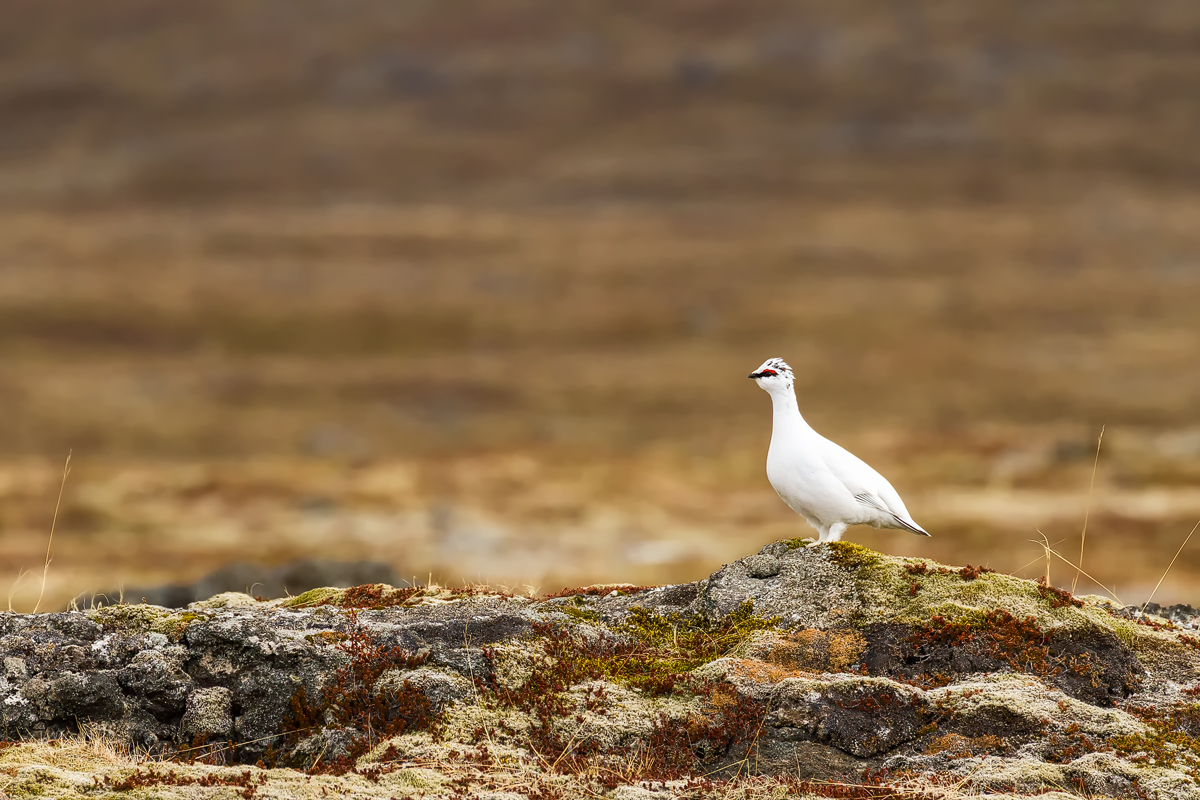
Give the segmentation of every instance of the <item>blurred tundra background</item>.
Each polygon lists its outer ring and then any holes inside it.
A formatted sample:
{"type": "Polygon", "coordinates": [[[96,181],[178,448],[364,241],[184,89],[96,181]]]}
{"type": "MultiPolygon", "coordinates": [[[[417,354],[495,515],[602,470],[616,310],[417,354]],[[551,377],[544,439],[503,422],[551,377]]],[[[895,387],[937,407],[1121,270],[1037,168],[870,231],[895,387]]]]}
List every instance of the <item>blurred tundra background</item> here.
{"type": "MultiPolygon", "coordinates": [[[[553,0],[104,0],[9,0],[0,7],[0,582],[17,610],[35,604],[65,455],[73,450],[42,608],[96,591],[188,581],[234,561],[276,567],[298,559],[383,561],[409,579],[498,584],[533,592],[595,582],[690,581],[777,538],[810,534],[765,481],[770,401],[744,376],[770,355],[790,360],[807,419],[887,474],[933,539],[853,528],[848,538],[883,550],[1040,576],[1046,568],[1038,532],[1073,559],[1089,512],[1085,569],[1127,602],[1144,601],[1200,514],[1200,7],[1190,0],[1132,4],[1082,0],[759,2],[687,0],[599,4],[553,0]],[[1100,426],[1107,426],[1091,499],[1089,489],[1100,426]]],[[[1154,599],[1200,601],[1200,535],[1183,553],[1154,599]]],[[[1075,572],[1055,561],[1050,579],[1069,586],[1075,572]]]]}

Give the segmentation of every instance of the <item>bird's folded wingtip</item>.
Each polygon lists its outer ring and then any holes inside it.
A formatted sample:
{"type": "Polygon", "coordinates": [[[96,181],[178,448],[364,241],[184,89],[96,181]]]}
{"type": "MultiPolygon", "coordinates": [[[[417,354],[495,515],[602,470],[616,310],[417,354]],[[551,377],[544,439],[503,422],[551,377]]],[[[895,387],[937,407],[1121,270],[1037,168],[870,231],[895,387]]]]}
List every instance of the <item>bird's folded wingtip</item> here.
{"type": "Polygon", "coordinates": [[[918,535],[931,536],[931,534],[926,531],[914,522],[904,519],[897,515],[893,514],[892,516],[898,527],[918,535]]]}

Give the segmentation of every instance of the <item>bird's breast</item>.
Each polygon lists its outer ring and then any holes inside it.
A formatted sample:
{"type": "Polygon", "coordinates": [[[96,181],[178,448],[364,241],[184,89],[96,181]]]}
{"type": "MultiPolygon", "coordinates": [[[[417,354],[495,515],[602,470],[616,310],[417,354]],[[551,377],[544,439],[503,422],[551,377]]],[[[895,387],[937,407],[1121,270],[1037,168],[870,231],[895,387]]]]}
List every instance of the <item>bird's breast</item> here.
{"type": "Polygon", "coordinates": [[[773,446],[767,458],[767,477],[773,488],[789,507],[803,515],[818,519],[843,520],[858,512],[849,492],[824,463],[808,454],[787,449],[780,453],[773,446]]]}
{"type": "Polygon", "coordinates": [[[778,455],[773,451],[767,455],[767,476],[770,483],[780,495],[794,507],[793,499],[799,501],[819,490],[822,483],[822,466],[818,463],[806,458],[797,457],[793,454],[778,455]]]}

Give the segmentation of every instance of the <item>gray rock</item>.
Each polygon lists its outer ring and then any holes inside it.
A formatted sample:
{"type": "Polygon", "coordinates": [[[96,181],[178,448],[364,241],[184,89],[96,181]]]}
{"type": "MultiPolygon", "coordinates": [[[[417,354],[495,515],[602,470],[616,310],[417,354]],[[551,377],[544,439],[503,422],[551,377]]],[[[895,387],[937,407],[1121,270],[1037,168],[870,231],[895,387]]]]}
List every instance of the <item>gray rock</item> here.
{"type": "Polygon", "coordinates": [[[773,577],[779,574],[782,568],[782,562],[775,556],[765,553],[760,553],[741,560],[746,568],[749,577],[757,579],[765,579],[773,577]]]}
{"type": "Polygon", "coordinates": [[[232,715],[232,693],[226,687],[212,687],[194,691],[187,699],[187,707],[181,721],[181,730],[187,741],[221,739],[228,737],[233,731],[234,725],[232,715]]]}
{"type": "Polygon", "coordinates": [[[403,687],[405,683],[421,692],[428,698],[435,708],[439,709],[450,703],[459,702],[472,698],[475,692],[474,687],[470,680],[458,674],[450,674],[434,669],[424,667],[410,670],[390,670],[382,675],[376,685],[376,690],[384,688],[396,691],[403,687]]]}
{"type": "Polygon", "coordinates": [[[346,757],[353,752],[362,732],[354,729],[344,729],[327,727],[304,739],[286,758],[286,763],[299,767],[310,766],[319,760],[327,763],[346,757]]]}
{"type": "Polygon", "coordinates": [[[843,680],[817,689],[808,681],[793,680],[782,683],[774,694],[771,713],[766,721],[774,730],[774,737],[786,741],[806,741],[828,744],[845,753],[860,758],[880,755],[916,738],[923,724],[923,702],[917,690],[884,679],[860,678],[843,680]]]}
{"type": "Polygon", "coordinates": [[[123,693],[144,698],[142,707],[155,718],[168,722],[185,708],[189,692],[194,688],[192,678],[183,670],[180,658],[155,650],[145,650],[135,655],[128,665],[115,673],[123,693]]]}
{"type": "Polygon", "coordinates": [[[839,564],[824,548],[797,548],[780,551],[777,546],[769,546],[758,554],[727,565],[709,577],[693,607],[711,619],[723,618],[748,599],[753,601],[757,612],[769,616],[779,616],[787,625],[808,628],[833,628],[852,624],[862,616],[864,604],[853,568],[839,564]],[[751,570],[761,570],[761,565],[772,563],[767,559],[774,559],[779,566],[771,580],[763,580],[751,570]]]}
{"type": "MultiPolygon", "coordinates": [[[[619,767],[625,759],[647,764],[665,746],[672,770],[697,758],[707,774],[779,773],[827,781],[857,780],[865,770],[932,772],[972,780],[975,786],[1041,788],[1073,784],[1094,795],[1185,797],[1186,774],[1169,767],[1145,767],[1118,752],[1079,755],[1081,744],[1156,734],[1153,712],[1163,719],[1192,702],[1190,688],[1200,677],[1200,653],[1175,631],[1123,620],[1095,601],[1073,602],[1021,579],[889,558],[849,544],[806,548],[780,541],[693,584],[544,600],[449,592],[422,597],[422,603],[354,610],[305,604],[345,600],[337,591],[265,604],[238,593],[194,604],[185,612],[138,604],[45,615],[0,614],[0,710],[7,737],[59,737],[91,722],[141,748],[168,755],[199,740],[233,742],[230,760],[304,766],[360,757],[385,730],[399,750],[419,759],[454,757],[486,730],[489,745],[519,753],[536,734],[540,748],[572,747],[619,767]],[[660,684],[632,682],[622,671],[653,655],[671,629],[729,639],[722,656],[660,684]],[[739,635],[727,617],[750,599],[759,618],[752,636],[739,635]],[[544,674],[557,663],[574,664],[568,676],[544,674]],[[625,665],[597,661],[607,653],[630,659],[625,665]]],[[[1200,724],[1183,712],[1172,734],[1200,737],[1200,724]]]]}
{"type": "Polygon", "coordinates": [[[62,672],[48,683],[48,690],[41,700],[56,720],[87,719],[104,722],[120,720],[124,716],[126,708],[125,699],[115,675],[108,671],[99,671],[88,674],[77,672],[62,672]]]}

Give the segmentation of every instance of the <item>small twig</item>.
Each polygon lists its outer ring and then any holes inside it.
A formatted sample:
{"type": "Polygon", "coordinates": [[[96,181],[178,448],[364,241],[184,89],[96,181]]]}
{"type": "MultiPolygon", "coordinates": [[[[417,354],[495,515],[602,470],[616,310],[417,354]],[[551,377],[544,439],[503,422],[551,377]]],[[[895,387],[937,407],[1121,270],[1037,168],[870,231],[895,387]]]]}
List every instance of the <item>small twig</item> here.
{"type": "MultiPolygon", "coordinates": [[[[1080,568],[1078,566],[1063,556],[1048,545],[1048,541],[1044,543],[1033,540],[1030,541],[1043,547],[1047,554],[1048,563],[1050,555],[1057,557],[1069,566],[1080,568]]],[[[1120,605],[1124,605],[1114,592],[1088,573],[1080,569],[1083,575],[1093,581],[1120,605]]],[[[1047,575],[1049,572],[1049,565],[1047,568],[1047,575]]]]}
{"type": "MultiPolygon", "coordinates": [[[[1044,556],[1044,553],[1043,556],[1039,556],[1014,571],[1014,575],[1022,572],[1029,567],[1041,560],[1044,556]]],[[[1044,533],[1039,530],[1037,532],[1042,536],[1045,543],[1049,543],[1044,533]]],[[[1044,548],[1044,543],[1031,540],[1030,541],[1044,548]]]]}
{"type": "MultiPolygon", "coordinates": [[[[562,761],[566,757],[571,753],[580,742],[576,742],[576,738],[580,733],[580,728],[583,726],[578,726],[569,739],[566,747],[563,751],[549,767],[547,771],[552,773],[556,771],[558,766],[562,761]]],[[[546,760],[538,753],[538,758],[545,763],[546,760]]],[[[535,754],[537,754],[537,750],[534,750],[535,754]]]]}
{"type": "Polygon", "coordinates": [[[1046,564],[1044,579],[1047,585],[1050,585],[1051,560],[1050,555],[1051,549],[1048,538],[1044,532],[1038,530],[1037,532],[1042,538],[1042,542],[1038,542],[1034,540],[1029,540],[1043,547],[1046,564]]]}
{"type": "Polygon", "coordinates": [[[1167,575],[1184,548],[1192,536],[1200,526],[1200,519],[1189,533],[1177,551],[1175,555],[1148,598],[1143,605],[1141,610],[1143,613],[1167,575]]]}
{"type": "Polygon", "coordinates": [[[1085,515],[1081,537],[1079,560],[1080,569],[1077,569],[1072,583],[1071,590],[1072,594],[1075,593],[1078,580],[1081,573],[1081,566],[1083,562],[1086,534],[1094,485],[1105,427],[1102,425],[1097,444],[1096,452],[1090,481],[1087,504],[1085,508],[1085,515]]]}
{"type": "Polygon", "coordinates": [[[43,598],[51,557],[51,547],[66,480],[69,474],[71,457],[73,451],[69,451],[64,467],[60,488],[57,499],[48,540],[43,573],[38,599],[32,613],[37,613],[43,598]]]}
{"type": "MultiPolygon", "coordinates": [[[[219,748],[212,749],[211,753],[215,754],[236,748],[245,745],[278,738],[284,734],[274,734],[254,739],[229,743],[219,748]]],[[[214,745],[204,744],[201,745],[183,748],[176,751],[170,755],[176,755],[197,750],[203,750],[216,747],[214,745]]],[[[314,730],[319,727],[314,725],[289,731],[287,733],[296,733],[314,730]]],[[[172,763],[172,759],[168,757],[162,760],[162,763],[172,763]]]]}
{"type": "Polygon", "coordinates": [[[28,571],[23,568],[19,570],[18,575],[11,586],[7,597],[8,605],[7,611],[11,612],[13,611],[12,604],[12,599],[24,577],[28,574],[28,571]]]}

